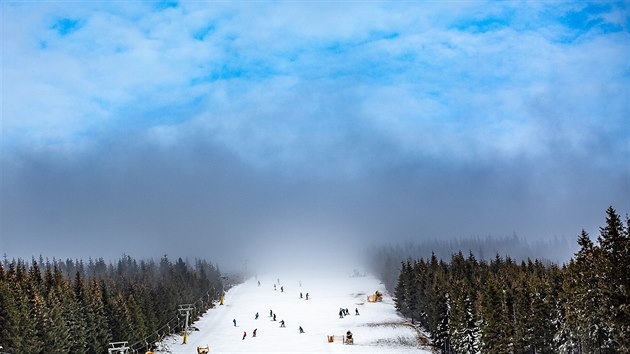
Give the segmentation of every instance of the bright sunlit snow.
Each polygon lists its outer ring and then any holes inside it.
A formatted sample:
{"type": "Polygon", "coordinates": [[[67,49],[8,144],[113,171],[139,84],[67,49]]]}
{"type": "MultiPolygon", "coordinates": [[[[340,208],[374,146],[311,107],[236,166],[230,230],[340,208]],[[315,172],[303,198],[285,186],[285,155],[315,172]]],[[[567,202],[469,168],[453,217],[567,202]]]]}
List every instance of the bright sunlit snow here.
{"type": "Polygon", "coordinates": [[[210,310],[194,325],[200,331],[193,331],[185,345],[181,344],[181,336],[171,340],[169,344],[173,353],[195,353],[198,346],[208,345],[211,353],[423,353],[430,353],[419,348],[420,334],[396,313],[392,299],[386,292],[382,302],[373,303],[367,302],[367,296],[383,290],[383,285],[373,276],[353,276],[342,271],[327,273],[323,275],[315,278],[295,276],[288,278],[279,275],[254,277],[228,291],[225,298],[225,305],[210,310]],[[329,335],[343,336],[348,330],[352,331],[355,343],[351,345],[326,341],[329,335]],[[339,313],[340,308],[348,308],[350,315],[340,318],[339,313]],[[269,317],[271,309],[277,315],[276,322],[269,317]],[[280,328],[280,320],[285,320],[286,328],[280,328]],[[253,338],[251,333],[257,328],[257,337],[253,338]],[[299,326],[303,327],[305,333],[299,334],[299,326]],[[304,299],[308,292],[309,300],[304,299]],[[357,308],[360,315],[354,314],[357,308]],[[258,311],[259,319],[254,318],[258,311]],[[300,291],[304,298],[300,299],[300,291]]]}

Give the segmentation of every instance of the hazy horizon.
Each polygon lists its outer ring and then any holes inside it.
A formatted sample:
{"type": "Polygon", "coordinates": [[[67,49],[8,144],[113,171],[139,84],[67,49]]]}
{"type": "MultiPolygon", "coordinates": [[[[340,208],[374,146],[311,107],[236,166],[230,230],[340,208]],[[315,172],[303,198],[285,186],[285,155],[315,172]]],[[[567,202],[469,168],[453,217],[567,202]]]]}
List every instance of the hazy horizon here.
{"type": "Polygon", "coordinates": [[[622,216],[630,212],[630,34],[628,5],[616,2],[517,3],[513,2],[343,3],[230,3],[176,2],[124,3],[2,3],[2,119],[0,167],[0,253],[10,257],[115,258],[124,253],[137,257],[203,257],[220,264],[237,264],[244,259],[302,259],[325,254],[351,257],[375,244],[401,244],[410,241],[516,235],[531,242],[569,238],[575,240],[583,228],[595,237],[611,204],[622,216]]]}

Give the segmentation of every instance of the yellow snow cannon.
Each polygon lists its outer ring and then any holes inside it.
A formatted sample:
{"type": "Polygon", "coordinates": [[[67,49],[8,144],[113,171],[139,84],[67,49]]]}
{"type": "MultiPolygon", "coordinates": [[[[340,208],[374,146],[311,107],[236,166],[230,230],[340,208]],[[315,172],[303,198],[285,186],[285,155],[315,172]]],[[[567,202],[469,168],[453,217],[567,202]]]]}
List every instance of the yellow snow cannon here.
{"type": "Polygon", "coordinates": [[[353,344],[353,335],[351,331],[347,331],[346,335],[344,339],[344,344],[353,344]]]}
{"type": "Polygon", "coordinates": [[[383,300],[383,293],[379,291],[376,291],[375,294],[371,295],[368,296],[367,299],[368,302],[382,302],[383,300]]]}
{"type": "Polygon", "coordinates": [[[198,354],[208,354],[209,352],[209,346],[207,345],[205,346],[198,346],[197,349],[198,354]]]}

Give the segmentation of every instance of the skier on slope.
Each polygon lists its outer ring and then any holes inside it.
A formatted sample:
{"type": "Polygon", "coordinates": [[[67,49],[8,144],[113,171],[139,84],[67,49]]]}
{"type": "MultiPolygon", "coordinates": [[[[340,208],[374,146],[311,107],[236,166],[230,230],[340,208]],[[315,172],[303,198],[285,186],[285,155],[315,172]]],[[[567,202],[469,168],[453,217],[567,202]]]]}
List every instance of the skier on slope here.
{"type": "Polygon", "coordinates": [[[355,315],[359,315],[359,313],[358,308],[355,308],[355,315]]]}
{"type": "Polygon", "coordinates": [[[246,337],[246,332],[245,330],[242,338],[243,341],[246,337]]]}
{"type": "Polygon", "coordinates": [[[285,323],[284,320],[281,320],[280,323],[280,327],[283,328],[285,327],[285,323]]]}
{"type": "Polygon", "coordinates": [[[305,333],[302,327],[300,325],[299,328],[299,333],[305,333]]]}
{"type": "Polygon", "coordinates": [[[235,328],[236,326],[236,319],[233,319],[233,322],[235,328]]]}
{"type": "Polygon", "coordinates": [[[258,328],[254,329],[253,334],[252,338],[253,337],[256,337],[257,333],[257,329],[258,328]]]}
{"type": "Polygon", "coordinates": [[[276,314],[273,314],[273,321],[276,321],[276,314]]]}
{"type": "Polygon", "coordinates": [[[257,320],[259,316],[259,315],[258,311],[255,315],[255,319],[257,320]]]}
{"type": "Polygon", "coordinates": [[[309,293],[306,293],[306,295],[305,299],[308,300],[309,300],[309,293]]]}

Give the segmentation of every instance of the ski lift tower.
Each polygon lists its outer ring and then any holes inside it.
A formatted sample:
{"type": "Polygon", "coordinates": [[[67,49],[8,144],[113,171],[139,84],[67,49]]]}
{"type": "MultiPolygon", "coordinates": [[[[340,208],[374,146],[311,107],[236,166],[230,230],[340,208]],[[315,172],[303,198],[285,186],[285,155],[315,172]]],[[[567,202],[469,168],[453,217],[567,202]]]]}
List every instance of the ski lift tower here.
{"type": "Polygon", "coordinates": [[[181,304],[183,305],[179,305],[179,309],[178,310],[180,315],[184,316],[185,314],[185,325],[184,330],[183,343],[181,344],[186,344],[187,342],[187,338],[189,327],[189,320],[190,314],[193,309],[193,305],[191,304],[181,304]]]}

